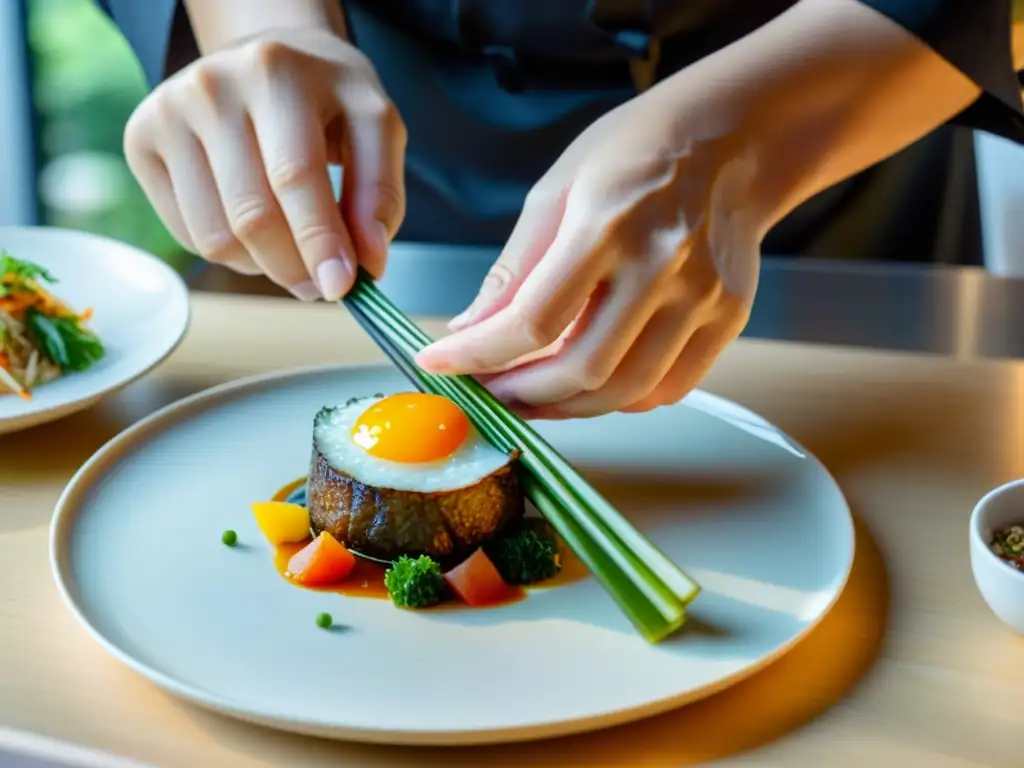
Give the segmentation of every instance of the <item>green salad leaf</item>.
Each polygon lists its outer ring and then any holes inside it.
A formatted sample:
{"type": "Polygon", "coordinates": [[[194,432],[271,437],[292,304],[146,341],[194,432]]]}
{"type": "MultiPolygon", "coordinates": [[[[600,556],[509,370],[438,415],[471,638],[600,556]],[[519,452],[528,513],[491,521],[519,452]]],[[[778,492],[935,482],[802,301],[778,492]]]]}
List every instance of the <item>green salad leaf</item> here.
{"type": "Polygon", "coordinates": [[[78,319],[73,317],[56,317],[45,315],[32,308],[26,315],[26,321],[44,354],[63,369],[75,371],[84,370],[104,356],[105,352],[103,344],[95,334],[82,327],[78,319]]]}
{"type": "Polygon", "coordinates": [[[16,259],[6,251],[0,251],[0,277],[12,276],[23,281],[31,280],[52,283],[58,282],[55,276],[45,268],[31,261],[16,259]]]}
{"type": "Polygon", "coordinates": [[[27,284],[34,281],[38,282],[57,283],[57,279],[46,269],[42,266],[29,261],[16,259],[6,251],[0,249],[0,298],[7,296],[19,289],[27,287],[27,284]]]}

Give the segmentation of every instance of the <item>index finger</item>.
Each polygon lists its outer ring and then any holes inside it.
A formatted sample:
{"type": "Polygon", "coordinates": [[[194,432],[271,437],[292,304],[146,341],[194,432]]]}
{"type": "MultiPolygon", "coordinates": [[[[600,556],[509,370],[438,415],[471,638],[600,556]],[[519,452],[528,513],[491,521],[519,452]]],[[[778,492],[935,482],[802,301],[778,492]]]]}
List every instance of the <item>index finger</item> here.
{"type": "Polygon", "coordinates": [[[358,250],[361,265],[378,279],[383,275],[388,245],[396,233],[405,215],[404,163],[407,138],[405,126],[392,102],[364,82],[352,87],[354,92],[346,100],[345,123],[346,165],[343,179],[344,189],[341,201],[347,222],[358,250]]]}
{"type": "Polygon", "coordinates": [[[323,127],[302,97],[299,89],[267,87],[250,103],[250,111],[267,175],[267,180],[280,206],[304,264],[327,301],[336,300],[349,290],[355,278],[355,250],[336,203],[328,174],[326,141],[323,127]]]}
{"type": "Polygon", "coordinates": [[[580,315],[591,296],[605,277],[610,256],[608,250],[602,247],[600,229],[591,224],[592,214],[570,190],[561,223],[551,246],[523,282],[509,304],[498,312],[474,325],[437,341],[419,353],[417,363],[427,371],[448,374],[467,374],[486,373],[501,369],[527,355],[534,354],[554,344],[580,315]]]}

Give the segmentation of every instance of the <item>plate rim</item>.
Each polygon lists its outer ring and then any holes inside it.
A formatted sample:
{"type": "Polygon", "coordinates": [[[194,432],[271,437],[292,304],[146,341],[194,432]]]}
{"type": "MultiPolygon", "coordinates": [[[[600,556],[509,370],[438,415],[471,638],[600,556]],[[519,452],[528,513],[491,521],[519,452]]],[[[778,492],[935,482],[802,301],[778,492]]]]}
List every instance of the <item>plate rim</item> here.
{"type": "MultiPolygon", "coordinates": [[[[804,452],[804,460],[814,462],[836,488],[844,508],[850,546],[842,574],[831,597],[808,624],[783,643],[741,669],[699,689],[593,715],[523,723],[508,727],[399,729],[342,726],[335,722],[290,717],[285,713],[257,709],[182,681],[150,666],[119,647],[91,623],[70,590],[68,550],[72,526],[81,510],[80,498],[111,465],[138,440],[160,432],[163,425],[186,417],[202,404],[211,404],[242,391],[257,390],[277,382],[331,373],[398,372],[390,364],[377,362],[314,364],[254,374],[214,385],[172,402],[143,417],[104,443],[70,478],[56,502],[49,529],[48,552],[52,575],[63,603],[83,629],[109,655],[167,693],[199,707],[246,722],[298,734],[361,743],[401,746],[475,746],[518,743],[569,736],[629,723],[662,714],[715,695],[755,675],[784,656],[819,626],[845,592],[856,556],[856,531],[851,505],[837,480],[819,458],[782,430],[778,430],[804,452]]],[[[729,403],[756,417],[764,419],[744,405],[699,388],[701,394],[729,403]]]]}
{"type": "Polygon", "coordinates": [[[182,299],[185,311],[183,320],[173,340],[132,370],[129,375],[120,377],[112,383],[103,384],[82,394],[45,407],[29,408],[22,413],[14,416],[0,417],[0,435],[8,434],[44,424],[76,412],[130,385],[149,373],[175,352],[182,343],[192,324],[193,314],[190,292],[184,278],[159,257],[135,245],[103,235],[87,231],[53,226],[16,226],[0,226],[0,236],[8,232],[47,236],[54,234],[91,240],[131,252],[134,257],[149,261],[168,276],[170,284],[182,299]]]}

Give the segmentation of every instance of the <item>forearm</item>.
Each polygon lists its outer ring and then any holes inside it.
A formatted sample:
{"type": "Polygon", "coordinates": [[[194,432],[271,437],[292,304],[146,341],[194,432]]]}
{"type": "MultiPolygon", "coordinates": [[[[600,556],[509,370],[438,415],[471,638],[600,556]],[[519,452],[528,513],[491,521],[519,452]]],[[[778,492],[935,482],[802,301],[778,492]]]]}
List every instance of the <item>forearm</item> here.
{"type": "Polygon", "coordinates": [[[272,29],[316,27],[332,30],[341,37],[347,37],[341,5],[337,0],[184,0],[199,48],[204,55],[272,29]]]}
{"type": "Polygon", "coordinates": [[[894,22],[853,0],[802,0],[791,9],[747,37],[705,59],[665,83],[666,88],[675,90],[689,113],[701,112],[707,139],[747,158],[751,180],[747,204],[755,208],[760,235],[810,196],[895,153],[957,114],[976,99],[980,91],[974,83],[894,22]]]}

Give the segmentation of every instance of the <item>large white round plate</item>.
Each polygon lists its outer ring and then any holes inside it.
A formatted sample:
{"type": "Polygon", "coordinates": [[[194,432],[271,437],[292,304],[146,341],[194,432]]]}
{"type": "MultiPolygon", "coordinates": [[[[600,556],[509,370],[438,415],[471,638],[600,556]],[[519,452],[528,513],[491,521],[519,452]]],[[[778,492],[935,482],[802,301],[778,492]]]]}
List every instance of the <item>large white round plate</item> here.
{"type": "Polygon", "coordinates": [[[852,521],[843,495],[822,465],[734,425],[759,422],[754,414],[698,391],[685,404],[648,414],[539,425],[543,433],[647,534],[704,586],[685,629],[655,647],[641,638],[593,578],[531,594],[524,601],[489,610],[401,611],[387,601],[305,591],[280,578],[248,507],[307,471],[313,416],[320,407],[360,395],[408,390],[408,384],[391,368],[367,367],[294,371],[227,384],[169,406],[113,439],[80,469],[59,500],[51,532],[51,554],[56,580],[70,609],[106,650],[160,686],[199,705],[278,728],[343,739],[395,743],[463,744],[508,741],[570,733],[637,719],[708,695],[753,673],[781,654],[817,623],[839,596],[851,567],[854,545],[852,521]],[[324,632],[313,621],[319,611],[329,611],[344,629],[324,632]],[[227,548],[219,538],[230,527],[245,546],[227,548]],[[733,424],[707,411],[730,408],[733,424]]]}
{"type": "Polygon", "coordinates": [[[60,281],[51,288],[56,295],[77,309],[92,308],[95,313],[89,325],[105,344],[106,356],[86,371],[69,374],[34,390],[31,400],[26,401],[14,395],[0,394],[0,435],[48,422],[86,408],[148,372],[171,353],[186,332],[189,316],[188,289],[174,270],[154,256],[120,242],[87,233],[54,228],[0,227],[0,248],[16,258],[36,262],[49,270],[60,281]]]}

